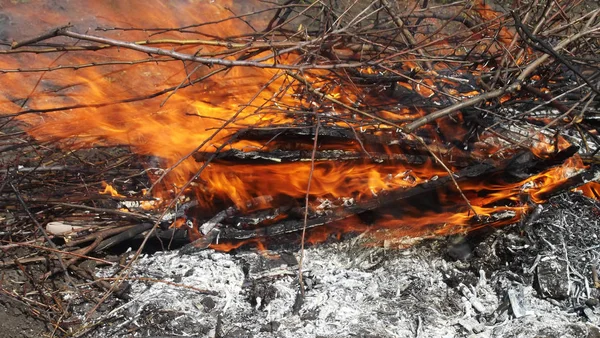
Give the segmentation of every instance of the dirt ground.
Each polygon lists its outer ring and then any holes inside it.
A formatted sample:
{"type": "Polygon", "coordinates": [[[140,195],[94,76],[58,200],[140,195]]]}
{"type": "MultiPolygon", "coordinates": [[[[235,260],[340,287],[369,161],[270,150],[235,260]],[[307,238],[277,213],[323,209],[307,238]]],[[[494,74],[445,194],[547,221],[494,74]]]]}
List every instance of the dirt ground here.
{"type": "Polygon", "coordinates": [[[0,332],[3,337],[18,338],[29,338],[40,337],[47,333],[48,331],[44,323],[38,320],[34,319],[27,309],[27,307],[17,303],[13,300],[1,294],[0,299],[0,332]]]}

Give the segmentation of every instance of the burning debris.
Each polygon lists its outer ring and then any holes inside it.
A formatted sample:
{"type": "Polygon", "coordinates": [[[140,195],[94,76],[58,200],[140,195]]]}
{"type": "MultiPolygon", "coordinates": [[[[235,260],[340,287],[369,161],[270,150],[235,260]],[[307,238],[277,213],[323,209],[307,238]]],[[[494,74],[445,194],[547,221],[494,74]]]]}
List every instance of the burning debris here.
{"type": "MultiPolygon", "coordinates": [[[[7,293],[45,313],[39,317],[66,335],[72,327],[61,322],[70,310],[44,292],[48,279],[64,278],[65,286],[74,288],[74,278],[91,281],[106,294],[95,301],[100,304],[120,289],[144,249],[164,250],[189,244],[182,253],[208,248],[225,251],[252,245],[263,249],[285,243],[323,242],[351,234],[361,234],[361,243],[369,247],[405,247],[407,237],[421,239],[478,232],[508,224],[533,224],[538,206],[553,196],[576,189],[592,199],[600,195],[598,156],[599,67],[596,59],[600,29],[599,10],[579,14],[571,1],[548,1],[545,5],[527,4],[508,12],[482,1],[454,3],[394,3],[384,1],[331,3],[182,3],[175,5],[152,1],[142,4],[66,3],[49,11],[29,11],[28,4],[12,3],[0,23],[0,72],[4,85],[0,107],[5,173],[1,188],[4,246],[9,253],[4,265],[26,270],[24,264],[50,262],[41,277],[26,278],[41,299],[7,293]],[[110,264],[100,253],[119,253],[119,246],[131,246],[136,241],[137,253],[121,265],[119,280],[102,279],[80,266],[88,260],[110,264]],[[9,251],[13,248],[34,250],[33,258],[9,251]],[[42,22],[43,29],[27,22],[42,22]]],[[[552,276],[554,271],[573,272],[567,261],[549,256],[535,264],[539,295],[571,297],[572,284],[565,285],[552,276]]],[[[529,314],[525,300],[532,290],[513,288],[507,295],[513,315],[520,318],[529,314]]],[[[492,311],[475,299],[478,293],[464,285],[457,288],[475,312],[488,315],[492,311]]],[[[304,276],[300,257],[300,285],[309,287],[310,275],[304,276]]],[[[476,334],[480,324],[466,321],[461,325],[476,334]]],[[[452,255],[463,257],[472,254],[458,246],[452,255]]],[[[274,289],[258,285],[260,290],[272,297],[274,289]]],[[[420,318],[415,333],[424,332],[420,318]]]]}

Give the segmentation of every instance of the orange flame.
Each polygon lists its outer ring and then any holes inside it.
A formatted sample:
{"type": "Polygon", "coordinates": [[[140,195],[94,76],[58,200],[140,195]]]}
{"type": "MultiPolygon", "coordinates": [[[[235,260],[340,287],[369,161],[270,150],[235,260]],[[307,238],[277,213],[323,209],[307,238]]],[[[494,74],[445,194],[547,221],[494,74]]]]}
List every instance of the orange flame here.
{"type": "Polygon", "coordinates": [[[98,192],[101,194],[109,194],[113,197],[118,197],[125,198],[125,196],[120,194],[113,186],[109,184],[104,181],[102,181],[102,184],[104,188],[105,189],[98,192]]]}
{"type": "Polygon", "coordinates": [[[575,190],[577,190],[581,191],[583,195],[594,199],[600,199],[600,183],[594,182],[589,182],[575,190]]]}
{"type": "MultiPolygon", "coordinates": [[[[152,156],[160,163],[147,166],[155,181],[166,168],[175,167],[151,193],[164,199],[171,197],[205,164],[189,157],[179,164],[180,159],[195,152],[214,153],[217,149],[242,151],[311,150],[313,143],[245,140],[227,141],[240,130],[260,128],[279,129],[295,125],[302,114],[293,115],[293,110],[321,116],[325,125],[349,128],[358,134],[368,131],[373,136],[393,138],[384,146],[371,146],[352,141],[321,145],[318,150],[339,149],[359,153],[374,151],[386,155],[405,156],[398,161],[377,162],[369,158],[345,163],[327,161],[315,162],[310,191],[311,208],[318,208],[318,201],[346,198],[364,200],[390,190],[406,189],[449,174],[440,166],[429,162],[407,165],[405,151],[397,145],[400,141],[415,142],[414,136],[394,134],[395,129],[352,114],[348,107],[383,107],[373,114],[378,117],[396,121],[412,121],[429,113],[425,108],[413,107],[396,108],[397,102],[379,92],[369,92],[354,85],[332,81],[322,70],[303,73],[315,92],[325,94],[324,98],[307,96],[304,87],[280,70],[245,67],[232,68],[208,77],[220,68],[177,62],[162,56],[151,57],[129,49],[101,48],[91,53],[82,41],[77,51],[0,55],[0,67],[4,86],[0,109],[5,114],[16,114],[29,133],[42,142],[57,141],[65,148],[128,145],[138,154],[152,156]]],[[[224,56],[227,60],[236,60],[236,52],[260,43],[254,30],[267,26],[265,18],[230,19],[233,1],[205,2],[103,2],[89,0],[65,3],[56,11],[32,11],[29,5],[18,2],[6,5],[15,28],[6,33],[17,42],[38,35],[40,31],[72,22],[74,31],[91,31],[89,27],[184,27],[200,23],[214,23],[187,29],[141,30],[104,30],[102,36],[191,54],[224,56]]],[[[538,202],[535,197],[584,165],[575,161],[522,182],[507,184],[503,182],[468,182],[460,185],[473,207],[457,205],[457,191],[440,192],[438,197],[444,210],[435,212],[407,209],[403,216],[382,215],[376,226],[395,230],[397,235],[449,234],[472,228],[473,212],[484,218],[499,212],[512,212],[510,219],[514,220],[528,208],[519,202],[523,194],[538,202]]],[[[204,169],[193,190],[202,208],[215,208],[215,200],[245,210],[248,202],[259,196],[284,196],[300,199],[305,196],[312,165],[307,162],[260,164],[233,164],[216,160],[204,169]]],[[[500,147],[494,135],[483,133],[473,151],[444,146],[460,140],[467,132],[461,126],[462,116],[440,119],[433,128],[418,130],[431,138],[430,150],[449,163],[451,170],[460,158],[495,161],[515,153],[514,148],[496,154],[500,147]]],[[[440,91],[435,71],[421,71],[416,61],[406,60],[401,67],[418,73],[423,78],[413,83],[397,82],[398,86],[428,98],[440,91]]],[[[539,157],[565,148],[569,144],[540,135],[532,148],[539,157]]],[[[360,232],[369,228],[355,216],[331,227],[360,232]]],[[[479,16],[486,20],[502,22],[499,14],[478,0],[479,16]]],[[[264,9],[268,4],[248,1],[235,3],[236,8],[245,13],[264,9]]],[[[503,26],[495,39],[507,47],[515,34],[503,26]]],[[[268,60],[293,66],[298,56],[292,53],[268,60]]],[[[323,240],[331,233],[312,231],[309,241],[323,240]]],[[[123,198],[111,185],[104,183],[104,194],[123,198]]],[[[465,97],[480,94],[474,90],[462,93],[453,89],[447,93],[465,97]]],[[[213,245],[220,250],[231,250],[241,243],[213,245]]],[[[270,54],[267,48],[248,59],[257,60],[270,54]]],[[[366,75],[378,73],[371,66],[359,70],[366,75]]],[[[452,45],[440,38],[439,44],[452,45]]],[[[261,245],[260,240],[249,240],[261,245]]]]}

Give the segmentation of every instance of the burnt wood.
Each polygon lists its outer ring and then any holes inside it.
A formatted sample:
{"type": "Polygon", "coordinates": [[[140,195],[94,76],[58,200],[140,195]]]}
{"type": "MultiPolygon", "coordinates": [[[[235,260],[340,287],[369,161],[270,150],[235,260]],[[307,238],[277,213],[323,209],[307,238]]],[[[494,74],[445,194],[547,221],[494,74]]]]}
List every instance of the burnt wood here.
{"type": "MultiPolygon", "coordinates": [[[[218,153],[213,162],[226,161],[232,164],[249,162],[254,163],[260,162],[269,163],[302,162],[311,161],[313,157],[313,150],[283,150],[277,149],[269,152],[261,151],[252,151],[246,152],[234,149],[218,153]]],[[[429,156],[378,153],[368,152],[357,152],[338,150],[323,150],[314,153],[314,161],[364,161],[366,160],[378,163],[389,162],[401,162],[416,165],[421,165],[425,163],[429,160],[429,156]]],[[[193,156],[196,161],[200,162],[207,161],[213,153],[197,152],[193,156]]],[[[465,162],[459,162],[464,164],[465,162]]]]}
{"type": "MultiPolygon", "coordinates": [[[[307,221],[306,228],[308,229],[327,224],[336,221],[342,220],[351,216],[373,210],[390,204],[396,202],[425,193],[446,185],[452,181],[450,177],[446,176],[425,182],[409,189],[400,189],[384,192],[370,199],[350,205],[337,206],[325,212],[324,215],[311,215],[307,221]]],[[[194,247],[200,248],[208,246],[207,239],[213,239],[217,237],[221,239],[230,240],[241,240],[260,237],[271,237],[299,231],[304,228],[304,221],[301,219],[286,219],[275,224],[255,229],[238,229],[231,227],[216,226],[213,230],[217,231],[207,234],[206,238],[202,238],[193,243],[194,247]]],[[[456,174],[455,178],[458,182],[488,174],[497,170],[492,164],[480,164],[468,168],[456,174]]],[[[298,214],[303,213],[303,209],[294,211],[298,214]]]]}
{"type": "MultiPolygon", "coordinates": [[[[306,228],[309,229],[345,219],[354,215],[358,215],[384,207],[387,207],[404,200],[429,193],[443,187],[453,187],[452,180],[448,175],[424,182],[408,189],[398,189],[382,192],[371,198],[354,202],[350,204],[337,205],[322,211],[309,210],[306,228]]],[[[224,240],[244,240],[261,237],[272,237],[300,231],[306,227],[302,216],[306,210],[302,207],[292,207],[287,213],[287,218],[274,224],[260,226],[261,218],[267,219],[270,214],[262,211],[262,215],[255,223],[256,227],[249,229],[240,228],[229,224],[226,219],[222,219],[202,238],[193,243],[194,247],[201,248],[207,247],[217,238],[224,240]]],[[[518,153],[514,157],[499,164],[490,163],[482,163],[470,166],[454,174],[454,178],[458,183],[475,179],[482,179],[494,175],[501,175],[508,178],[518,176],[514,174],[522,170],[534,174],[559,164],[572,155],[574,149],[569,148],[543,159],[537,157],[529,151],[518,153]]],[[[569,183],[564,183],[565,190],[570,185],[586,182],[591,180],[599,174],[594,171],[592,174],[591,169],[584,174],[576,175],[580,178],[571,178],[569,183]]],[[[492,218],[479,221],[482,225],[498,221],[492,218]]],[[[554,194],[564,191],[559,189],[552,189],[544,199],[554,194]]],[[[250,215],[251,218],[258,215],[250,215]]]]}
{"type": "Polygon", "coordinates": [[[536,197],[541,200],[547,200],[551,197],[571,190],[579,187],[587,183],[592,182],[600,182],[600,165],[594,163],[590,168],[579,173],[565,180],[554,185],[549,187],[549,190],[538,193],[536,197]]]}

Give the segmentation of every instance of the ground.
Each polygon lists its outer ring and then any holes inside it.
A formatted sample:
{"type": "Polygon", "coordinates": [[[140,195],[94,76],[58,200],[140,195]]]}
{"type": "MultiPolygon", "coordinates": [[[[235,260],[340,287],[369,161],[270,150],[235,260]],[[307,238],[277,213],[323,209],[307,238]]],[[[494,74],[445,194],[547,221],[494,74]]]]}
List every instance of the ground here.
{"type": "Polygon", "coordinates": [[[3,296],[0,296],[0,331],[5,337],[18,338],[30,338],[42,336],[47,330],[44,323],[33,318],[28,312],[26,306],[20,306],[13,300],[3,296]]]}
{"type": "MultiPolygon", "coordinates": [[[[247,248],[230,253],[190,249],[146,255],[139,260],[130,276],[130,288],[125,298],[116,300],[96,314],[87,329],[72,332],[76,337],[151,336],[155,335],[186,336],[279,338],[284,337],[468,337],[477,338],[558,337],[583,338],[600,336],[598,303],[599,292],[592,284],[596,258],[600,253],[596,244],[598,240],[600,204],[575,193],[556,197],[539,209],[539,214],[520,223],[499,229],[490,228],[466,235],[420,241],[412,239],[375,246],[367,245],[368,233],[308,248],[304,253],[303,273],[304,297],[300,292],[298,276],[299,250],[284,249],[262,252],[247,248]]],[[[82,303],[73,310],[81,316],[88,312],[93,304],[82,303]]],[[[97,270],[100,276],[112,276],[113,268],[97,270]]]]}

